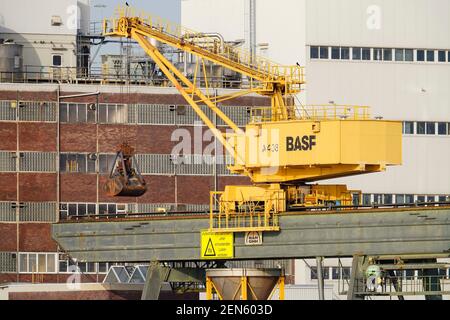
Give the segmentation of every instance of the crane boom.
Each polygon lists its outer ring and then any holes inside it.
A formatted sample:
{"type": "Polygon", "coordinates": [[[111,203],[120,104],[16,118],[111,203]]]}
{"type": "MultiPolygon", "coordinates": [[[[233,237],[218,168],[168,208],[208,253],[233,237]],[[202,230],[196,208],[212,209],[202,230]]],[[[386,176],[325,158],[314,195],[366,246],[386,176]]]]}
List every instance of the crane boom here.
{"type": "Polygon", "coordinates": [[[293,104],[293,95],[299,93],[304,82],[303,68],[296,66],[285,67],[228,46],[220,38],[210,37],[179,27],[174,27],[146,15],[129,17],[127,9],[120,9],[118,18],[104,20],[104,36],[125,37],[135,40],[153,60],[234,159],[234,164],[229,167],[231,172],[249,176],[255,186],[226,186],[224,192],[211,192],[211,210],[210,231],[279,231],[277,215],[291,207],[320,206],[332,203],[347,205],[354,203],[354,197],[359,195],[347,190],[346,186],[310,186],[305,183],[328,179],[384,171],[388,166],[401,164],[401,147],[402,125],[400,121],[389,121],[371,118],[367,107],[316,106],[309,109],[304,108],[298,109],[293,104]],[[250,116],[251,120],[243,131],[217,106],[217,102],[237,95],[230,95],[212,98],[208,93],[208,82],[204,59],[246,76],[250,79],[250,89],[243,92],[252,92],[270,97],[272,106],[252,108],[250,116]],[[150,39],[154,39],[195,56],[202,61],[206,87],[206,94],[198,86],[195,81],[191,81],[181,72],[160,52],[159,48],[151,43],[150,39]],[[223,134],[200,107],[200,103],[204,104],[233,130],[232,134],[223,134]],[[219,205],[219,212],[216,216],[212,208],[215,200],[219,205]]]}

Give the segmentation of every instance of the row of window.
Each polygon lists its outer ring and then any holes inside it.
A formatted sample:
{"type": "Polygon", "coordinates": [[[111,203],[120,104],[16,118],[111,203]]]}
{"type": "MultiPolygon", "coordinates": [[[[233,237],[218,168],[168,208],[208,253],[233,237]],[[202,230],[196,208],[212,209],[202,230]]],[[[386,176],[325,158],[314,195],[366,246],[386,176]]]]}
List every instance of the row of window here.
{"type": "Polygon", "coordinates": [[[417,62],[439,62],[441,63],[450,62],[450,50],[434,50],[398,48],[378,48],[356,47],[312,46],[310,48],[310,59],[316,59],[335,60],[374,61],[417,62]]]}
{"type": "MultiPolygon", "coordinates": [[[[323,276],[324,280],[333,280],[346,279],[350,279],[351,272],[351,268],[349,267],[324,267],[322,268],[323,276]]],[[[310,279],[312,280],[316,280],[318,279],[317,274],[317,267],[311,267],[310,270],[310,279]]]]}
{"type": "Polygon", "coordinates": [[[411,135],[415,134],[420,135],[450,135],[450,123],[444,122],[417,122],[407,121],[403,123],[403,134],[411,135]]]}
{"type": "Polygon", "coordinates": [[[59,273],[71,273],[80,272],[86,274],[106,274],[112,265],[120,265],[116,263],[108,263],[104,262],[100,263],[90,262],[75,262],[67,257],[65,254],[51,253],[19,253],[19,273],[26,273],[50,274],[59,273]]]}
{"type": "MultiPolygon", "coordinates": [[[[323,267],[323,276],[324,280],[331,280],[350,279],[351,269],[350,267],[323,267]]],[[[402,277],[406,280],[413,280],[413,278],[419,276],[419,271],[415,270],[402,270],[402,277]]],[[[438,269],[438,275],[448,279],[450,278],[450,269],[438,269]]],[[[318,280],[317,273],[317,267],[311,267],[310,272],[310,280],[318,280]]],[[[396,271],[397,274],[400,271],[396,271]]]]}
{"type": "MultiPolygon", "coordinates": [[[[190,106],[182,105],[140,104],[117,104],[111,103],[107,104],[103,103],[99,104],[91,103],[60,103],[59,120],[62,123],[89,123],[112,124],[143,124],[192,125],[201,120],[196,113],[190,106]]],[[[22,101],[18,102],[14,101],[0,101],[0,121],[24,121],[57,122],[57,104],[54,102],[42,102],[36,101],[28,102],[22,101]]],[[[236,106],[221,106],[221,110],[235,123],[239,126],[245,126],[250,120],[250,107],[236,106]]],[[[207,106],[201,106],[202,111],[211,119],[214,119],[214,114],[207,106]]],[[[217,118],[217,126],[224,126],[225,124],[222,119],[217,118]]]]}
{"type": "Polygon", "coordinates": [[[450,195],[424,195],[402,194],[363,194],[362,200],[364,205],[370,205],[374,204],[385,205],[391,205],[396,204],[400,205],[404,204],[425,203],[433,203],[440,202],[438,203],[450,202],[450,195]]]}
{"type": "Polygon", "coordinates": [[[205,204],[184,204],[162,203],[144,203],[134,204],[98,203],[100,204],[92,203],[61,203],[59,212],[60,214],[60,220],[64,220],[75,217],[81,217],[89,215],[109,215],[129,213],[153,213],[162,211],[165,212],[182,212],[186,211],[191,212],[205,212],[209,210],[209,205],[205,204]]]}

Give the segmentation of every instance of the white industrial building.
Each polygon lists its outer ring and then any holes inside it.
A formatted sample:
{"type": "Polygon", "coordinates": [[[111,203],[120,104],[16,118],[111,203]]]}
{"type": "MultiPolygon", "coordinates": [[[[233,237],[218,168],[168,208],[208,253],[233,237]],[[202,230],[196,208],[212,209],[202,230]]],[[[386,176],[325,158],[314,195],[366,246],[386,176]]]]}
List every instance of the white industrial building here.
{"type": "Polygon", "coordinates": [[[86,67],[89,59],[89,40],[83,39],[89,32],[90,18],[90,0],[48,0],[38,1],[20,0],[8,1],[0,1],[0,38],[4,41],[11,40],[15,43],[23,46],[23,64],[24,72],[32,73],[47,72],[49,67],[66,67],[71,68],[86,67]]]}
{"type": "MultiPolygon", "coordinates": [[[[450,2],[446,0],[264,0],[223,0],[219,1],[199,0],[182,0],[181,24],[187,27],[204,32],[219,32],[228,40],[245,39],[247,46],[252,47],[256,52],[282,64],[293,65],[297,62],[306,67],[306,91],[299,97],[303,105],[329,104],[370,106],[374,117],[404,121],[403,166],[388,168],[386,172],[333,180],[324,183],[345,183],[352,189],[363,190],[365,203],[410,203],[416,201],[444,201],[450,194],[450,74],[450,2]]],[[[308,285],[313,282],[309,269],[303,261],[296,261],[296,283],[308,285]]],[[[332,270],[337,267],[337,261],[324,261],[330,272],[329,279],[332,283],[332,270]]],[[[345,266],[350,266],[351,261],[345,261],[345,266]]]]}

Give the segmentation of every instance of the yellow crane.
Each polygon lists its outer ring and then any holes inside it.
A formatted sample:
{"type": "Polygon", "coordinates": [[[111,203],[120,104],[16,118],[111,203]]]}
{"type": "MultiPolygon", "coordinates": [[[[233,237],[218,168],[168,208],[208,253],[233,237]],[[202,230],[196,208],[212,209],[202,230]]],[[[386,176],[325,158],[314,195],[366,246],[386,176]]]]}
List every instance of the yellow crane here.
{"type": "Polygon", "coordinates": [[[254,184],[250,186],[226,186],[224,192],[211,192],[210,232],[276,231],[280,229],[278,215],[293,208],[315,207],[331,204],[351,205],[355,198],[360,198],[360,193],[349,191],[344,185],[312,185],[307,183],[328,179],[382,171],[391,165],[400,165],[402,160],[402,122],[370,118],[369,107],[347,106],[296,106],[294,96],[301,92],[304,82],[304,68],[297,66],[282,66],[262,57],[256,56],[226,43],[218,37],[193,31],[147,14],[136,15],[132,9],[125,7],[118,9],[116,18],[104,20],[103,27],[104,36],[132,38],[142,47],[234,159],[234,163],[228,167],[231,172],[248,176],[254,184]],[[271,106],[251,108],[250,121],[242,131],[219,107],[217,103],[252,93],[270,97],[271,106]],[[211,96],[206,69],[206,61],[226,68],[246,77],[247,88],[222,96],[211,96]],[[197,57],[197,63],[192,81],[179,70],[160,51],[152,39],[197,57]],[[222,133],[199,105],[204,104],[231,129],[233,133],[222,133]],[[199,68],[204,75],[203,88],[196,81],[199,68]],[[217,205],[218,210],[212,210],[217,205]]]}

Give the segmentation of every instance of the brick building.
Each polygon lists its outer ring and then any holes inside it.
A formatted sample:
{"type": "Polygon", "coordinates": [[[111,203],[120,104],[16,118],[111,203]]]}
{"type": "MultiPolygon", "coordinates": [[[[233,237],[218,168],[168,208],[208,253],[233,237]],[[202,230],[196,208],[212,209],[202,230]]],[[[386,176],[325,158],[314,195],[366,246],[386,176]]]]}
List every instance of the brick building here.
{"type": "MultiPolygon", "coordinates": [[[[108,263],[88,263],[71,261],[51,238],[51,224],[63,219],[95,214],[112,214],[128,212],[155,212],[159,207],[169,211],[206,211],[209,207],[209,190],[222,190],[226,184],[249,184],[248,178],[230,175],[225,164],[213,165],[204,161],[200,164],[177,160],[170,156],[174,146],[179,143],[177,134],[174,140],[172,135],[177,129],[192,136],[205,133],[207,128],[195,124],[199,119],[174,88],[164,88],[137,86],[56,85],[50,84],[0,84],[0,282],[45,282],[58,283],[65,282],[76,263],[83,274],[81,278],[83,282],[101,282],[108,269],[108,263]],[[102,186],[110,170],[117,145],[125,141],[135,148],[141,171],[148,185],[148,192],[140,198],[110,198],[104,193],[102,186]],[[93,92],[100,91],[100,95],[95,96],[58,100],[62,96],[93,92]]],[[[256,96],[236,99],[223,104],[222,108],[240,127],[247,123],[249,115],[248,107],[267,104],[267,99],[256,96]]],[[[200,151],[192,145],[192,153],[200,151]]],[[[212,142],[204,141],[202,148],[212,142]]]]}

